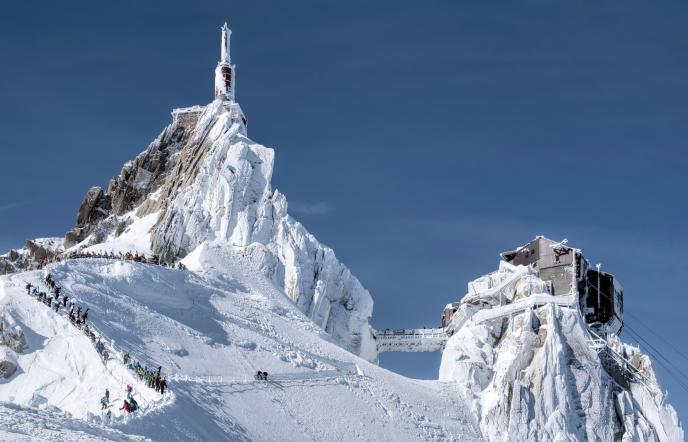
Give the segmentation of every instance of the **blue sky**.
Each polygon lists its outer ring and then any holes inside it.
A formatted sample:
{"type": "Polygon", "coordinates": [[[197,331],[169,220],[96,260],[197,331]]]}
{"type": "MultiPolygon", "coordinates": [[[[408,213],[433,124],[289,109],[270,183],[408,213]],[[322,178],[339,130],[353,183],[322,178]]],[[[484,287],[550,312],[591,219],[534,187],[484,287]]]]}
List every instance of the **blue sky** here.
{"type": "MultiPolygon", "coordinates": [[[[28,237],[61,235],[73,225],[80,200],[90,185],[102,185],[149,143],[170,120],[170,109],[211,101],[214,69],[219,55],[219,26],[227,19],[232,29],[232,57],[237,66],[237,97],[249,119],[249,136],[277,151],[273,185],[287,195],[293,215],[334,250],[371,292],[376,302],[373,324],[380,329],[436,325],[443,305],[463,296],[468,281],[497,268],[499,252],[519,245],[539,233],[580,246],[592,262],[617,275],[625,289],[626,321],[673,363],[674,377],[688,372],[688,345],[685,341],[686,281],[688,158],[688,2],[638,2],[620,2],[448,2],[265,2],[16,2],[4,5],[0,21],[0,95],[4,109],[0,123],[0,249],[19,247],[28,237]]],[[[382,364],[412,377],[436,378],[440,354],[383,355],[382,364]]],[[[682,419],[688,418],[688,395],[665,368],[657,369],[682,419]]]]}

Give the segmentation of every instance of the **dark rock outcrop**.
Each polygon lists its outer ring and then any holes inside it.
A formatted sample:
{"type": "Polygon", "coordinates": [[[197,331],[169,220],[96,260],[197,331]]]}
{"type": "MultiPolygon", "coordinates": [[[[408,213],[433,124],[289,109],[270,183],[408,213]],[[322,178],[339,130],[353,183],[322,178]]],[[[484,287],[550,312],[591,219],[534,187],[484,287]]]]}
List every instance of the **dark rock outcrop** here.
{"type": "Polygon", "coordinates": [[[80,242],[88,236],[99,221],[105,218],[110,214],[111,204],[111,197],[105,194],[100,187],[93,187],[88,190],[82,202],[77,215],[77,225],[66,234],[64,245],[68,248],[80,242]]]}
{"type": "Polygon", "coordinates": [[[50,260],[63,250],[61,242],[56,238],[48,239],[36,239],[27,241],[24,248],[19,250],[11,250],[0,257],[0,274],[5,274],[34,269],[36,269],[44,259],[50,260]]]}
{"type": "MultiPolygon", "coordinates": [[[[188,139],[193,127],[174,120],[146,150],[123,166],[119,175],[110,180],[106,192],[99,187],[92,187],[86,194],[78,212],[76,226],[69,230],[65,236],[64,243],[65,248],[69,248],[83,241],[90,236],[89,244],[95,244],[111,233],[122,230],[126,226],[118,217],[141,205],[148,196],[158,190],[176,164],[179,152],[188,139]]],[[[146,205],[148,214],[158,208],[146,205]]]]}

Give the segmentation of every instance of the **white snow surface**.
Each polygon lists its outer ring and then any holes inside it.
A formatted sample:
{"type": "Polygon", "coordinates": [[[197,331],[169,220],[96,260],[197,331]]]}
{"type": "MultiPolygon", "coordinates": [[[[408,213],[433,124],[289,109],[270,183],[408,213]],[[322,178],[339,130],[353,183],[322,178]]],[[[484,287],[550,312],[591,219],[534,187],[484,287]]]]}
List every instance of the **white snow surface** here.
{"type": "MultiPolygon", "coordinates": [[[[150,231],[155,224],[159,215],[157,212],[139,218],[135,213],[130,213],[125,217],[132,222],[120,235],[111,234],[104,242],[79,249],[87,252],[105,253],[109,252],[126,254],[128,252],[144,254],[149,257],[152,253],[150,245],[150,231]]],[[[79,248],[75,246],[70,250],[75,250],[79,248]]]]}
{"type": "Polygon", "coordinates": [[[120,431],[96,423],[74,418],[68,414],[44,402],[31,407],[24,407],[10,403],[0,403],[0,441],[26,442],[33,441],[87,442],[96,441],[142,441],[150,439],[139,436],[126,435],[120,431]]]}
{"type": "MultiPolygon", "coordinates": [[[[552,303],[538,308],[527,308],[485,321],[476,321],[477,313],[448,340],[442,356],[439,380],[456,382],[478,419],[483,436],[490,441],[577,441],[590,440],[613,441],[683,441],[684,433],[674,409],[665,402],[665,397],[658,385],[648,357],[641,354],[638,349],[622,343],[618,338],[611,337],[608,345],[638,367],[645,380],[631,383],[630,389],[622,388],[603,367],[600,357],[590,343],[590,335],[575,303],[571,306],[562,306],[552,303]]],[[[514,287],[497,292],[485,282],[490,278],[495,287],[506,287],[499,283],[510,279],[513,266],[503,265],[498,271],[469,283],[469,292],[463,301],[482,300],[488,304],[481,310],[508,311],[508,304],[538,296],[547,285],[531,272],[522,272],[514,287]]]]}
{"type": "MultiPolygon", "coordinates": [[[[194,129],[185,151],[172,157],[178,162],[184,162],[183,172],[171,174],[162,188],[173,189],[161,212],[138,219],[135,208],[127,217],[134,221],[120,237],[112,235],[99,245],[91,246],[88,250],[122,251],[127,250],[148,253],[152,250],[183,257],[208,242],[231,248],[245,256],[252,269],[270,278],[311,319],[331,335],[343,347],[371,361],[378,359],[369,323],[373,308],[372,296],[336,257],[332,249],[322,244],[298,222],[288,215],[286,197],[271,187],[275,151],[254,142],[242,134],[242,127],[219,99],[205,107],[194,129]]],[[[160,189],[149,195],[139,207],[159,201],[160,189]]],[[[165,130],[173,133],[177,121],[165,130]]],[[[220,262],[216,271],[224,272],[220,262]]]]}
{"type": "Polygon", "coordinates": [[[0,276],[0,311],[12,316],[27,337],[28,348],[17,356],[18,372],[0,384],[0,405],[0,434],[32,434],[34,426],[41,439],[73,440],[82,433],[85,440],[124,440],[139,436],[157,440],[249,440],[272,441],[305,440],[480,440],[479,428],[453,382],[411,380],[387,371],[338,347],[330,336],[303,314],[272,280],[252,270],[250,262],[254,255],[243,255],[225,244],[206,244],[187,258],[188,266],[198,269],[185,271],[127,261],[92,258],[65,261],[46,268],[77,305],[90,309],[89,318],[96,330],[103,335],[114,358],[103,364],[89,339],[69,323],[63,312],[58,314],[26,294],[25,283],[41,284],[43,270],[0,276]],[[120,361],[124,350],[149,367],[161,366],[169,381],[169,392],[162,396],[141,384],[120,361]],[[133,386],[142,410],[126,416],[119,410],[127,383],[133,386]],[[112,417],[108,425],[103,422],[99,401],[105,387],[110,389],[112,417]],[[257,369],[269,372],[269,381],[257,381],[252,378],[257,369]],[[52,431],[67,434],[61,439],[52,431]]]}

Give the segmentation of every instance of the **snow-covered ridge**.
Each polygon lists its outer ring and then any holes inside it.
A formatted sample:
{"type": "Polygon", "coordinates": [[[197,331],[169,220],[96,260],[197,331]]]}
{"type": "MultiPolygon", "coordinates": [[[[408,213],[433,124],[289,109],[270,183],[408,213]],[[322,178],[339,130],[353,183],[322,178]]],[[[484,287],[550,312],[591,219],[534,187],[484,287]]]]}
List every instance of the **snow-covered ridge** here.
{"type": "Polygon", "coordinates": [[[177,112],[173,121],[147,149],[123,167],[121,174],[111,181],[106,192],[96,188],[89,190],[80,209],[76,227],[66,235],[65,245],[73,249],[86,247],[97,250],[121,249],[125,245],[136,251],[155,254],[167,261],[175,261],[198,249],[198,253],[219,247],[244,256],[248,265],[275,281],[298,307],[346,348],[373,361],[377,356],[369,325],[373,304],[371,296],[345,266],[338,261],[332,249],[323,245],[289,214],[286,198],[270,185],[274,163],[274,151],[250,140],[246,135],[244,116],[230,103],[216,99],[209,105],[186,112],[177,112]]]}
{"type": "Polygon", "coordinates": [[[89,339],[69,322],[63,313],[57,313],[25,292],[25,283],[41,285],[44,271],[17,273],[0,277],[0,311],[12,316],[27,336],[28,348],[18,353],[16,373],[0,385],[0,434],[20,441],[22,432],[30,431],[49,440],[99,439],[128,440],[142,436],[156,440],[239,440],[244,441],[359,440],[363,439],[397,441],[434,440],[480,440],[478,428],[453,384],[406,379],[373,365],[339,347],[283,294],[281,288],[246,264],[246,257],[217,245],[203,252],[197,251],[187,257],[188,271],[135,262],[110,259],[77,259],[49,265],[46,270],[77,305],[90,309],[89,323],[114,345],[113,358],[103,363],[89,339]],[[169,392],[163,397],[146,387],[123,366],[122,351],[148,366],[162,366],[163,373],[169,374],[169,392]],[[127,383],[140,395],[141,412],[127,414],[119,410],[127,383]],[[109,388],[114,404],[109,427],[103,427],[99,401],[105,387],[109,388]],[[253,380],[256,369],[270,372],[270,382],[253,380]],[[68,432],[60,439],[59,430],[68,432]],[[222,275],[213,269],[224,268],[222,275]]]}

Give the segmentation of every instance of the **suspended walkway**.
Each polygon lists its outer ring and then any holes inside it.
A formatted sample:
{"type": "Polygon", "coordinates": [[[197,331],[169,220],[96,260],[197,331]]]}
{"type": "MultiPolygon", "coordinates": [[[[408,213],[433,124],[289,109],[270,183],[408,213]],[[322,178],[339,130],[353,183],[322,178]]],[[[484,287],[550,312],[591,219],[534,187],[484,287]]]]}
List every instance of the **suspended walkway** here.
{"type": "Polygon", "coordinates": [[[431,352],[440,351],[444,346],[448,337],[444,328],[422,329],[387,329],[383,331],[374,331],[374,337],[376,341],[378,352],[431,352]]]}
{"type": "Polygon", "coordinates": [[[504,317],[508,317],[521,312],[529,308],[535,308],[550,304],[570,307],[576,305],[577,301],[575,295],[555,296],[548,294],[535,294],[502,306],[480,309],[469,304],[464,304],[454,315],[450,323],[446,328],[418,329],[387,329],[383,331],[374,331],[374,337],[376,341],[378,352],[433,352],[442,350],[448,338],[460,330],[469,320],[476,324],[504,317]]]}

